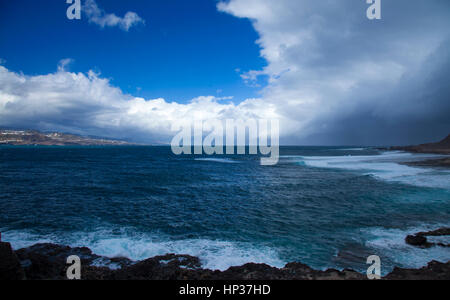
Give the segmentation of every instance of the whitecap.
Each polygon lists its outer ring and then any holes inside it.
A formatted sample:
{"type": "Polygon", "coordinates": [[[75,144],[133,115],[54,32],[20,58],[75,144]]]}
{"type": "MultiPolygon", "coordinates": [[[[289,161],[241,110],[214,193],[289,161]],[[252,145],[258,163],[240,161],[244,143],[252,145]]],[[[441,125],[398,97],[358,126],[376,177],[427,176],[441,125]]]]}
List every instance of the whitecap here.
{"type": "Polygon", "coordinates": [[[306,156],[288,157],[292,159],[296,157],[297,163],[303,163],[308,167],[342,169],[362,172],[365,175],[369,175],[382,180],[399,182],[412,185],[439,188],[450,189],[450,172],[446,170],[441,170],[430,168],[412,167],[401,163],[414,160],[422,160],[443,157],[436,155],[429,155],[415,154],[400,152],[385,152],[380,155],[362,156],[306,156]]]}
{"type": "MultiPolygon", "coordinates": [[[[378,227],[365,229],[361,230],[364,236],[367,237],[366,246],[374,252],[372,254],[387,258],[395,265],[400,267],[417,269],[425,266],[433,260],[445,263],[450,260],[450,249],[443,247],[433,247],[426,249],[416,247],[406,244],[405,239],[406,236],[420,232],[429,231],[441,227],[446,227],[442,225],[426,226],[421,227],[413,227],[405,229],[387,229],[378,227]]],[[[435,242],[437,241],[445,243],[450,243],[448,236],[434,239],[430,237],[430,241],[435,242]]]]}
{"type": "Polygon", "coordinates": [[[235,163],[239,163],[241,162],[232,159],[224,158],[197,158],[199,159],[195,159],[195,161],[214,162],[219,163],[231,163],[229,164],[235,163]]]}
{"type": "Polygon", "coordinates": [[[206,269],[217,270],[223,271],[233,266],[239,266],[249,263],[264,263],[274,267],[282,267],[287,263],[280,259],[276,250],[266,246],[247,243],[228,241],[204,239],[193,239],[171,240],[158,235],[140,234],[135,234],[127,235],[124,230],[118,235],[113,233],[109,230],[99,230],[89,233],[81,232],[56,236],[54,235],[42,236],[24,231],[6,231],[3,235],[3,239],[11,243],[14,249],[18,249],[28,247],[38,243],[52,243],[64,245],[68,245],[72,247],[89,247],[95,254],[109,258],[118,257],[125,257],[135,261],[141,260],[170,253],[190,255],[197,257],[201,260],[202,267],[206,269]]]}
{"type": "Polygon", "coordinates": [[[335,149],[338,151],[362,151],[368,149],[366,148],[343,148],[339,149],[335,149]]]}

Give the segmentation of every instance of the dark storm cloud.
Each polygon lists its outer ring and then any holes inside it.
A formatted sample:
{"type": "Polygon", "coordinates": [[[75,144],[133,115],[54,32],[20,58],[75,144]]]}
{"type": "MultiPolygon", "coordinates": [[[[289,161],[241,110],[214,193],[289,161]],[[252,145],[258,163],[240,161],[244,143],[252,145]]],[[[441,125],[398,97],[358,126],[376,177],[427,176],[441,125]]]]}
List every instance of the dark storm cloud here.
{"type": "Polygon", "coordinates": [[[309,144],[344,144],[349,145],[353,144],[376,145],[403,145],[437,141],[447,136],[450,132],[450,40],[447,40],[428,58],[417,72],[403,77],[393,91],[384,95],[382,93],[373,98],[367,97],[371,100],[364,105],[358,107],[349,115],[335,114],[335,118],[317,121],[316,127],[326,123],[327,130],[310,138],[309,144]]]}
{"type": "Polygon", "coordinates": [[[400,0],[394,1],[382,0],[382,20],[370,20],[366,17],[367,1],[354,0],[332,1],[286,0],[275,1],[257,0],[232,0],[228,3],[219,5],[220,9],[239,17],[251,18],[255,28],[261,36],[259,43],[262,48],[261,53],[269,63],[268,67],[259,73],[271,76],[271,84],[263,91],[266,101],[277,103],[278,110],[285,118],[284,127],[287,131],[282,139],[284,143],[331,144],[407,144],[439,139],[450,133],[449,117],[450,113],[449,100],[450,2],[443,0],[422,1],[418,0],[400,0]]]}

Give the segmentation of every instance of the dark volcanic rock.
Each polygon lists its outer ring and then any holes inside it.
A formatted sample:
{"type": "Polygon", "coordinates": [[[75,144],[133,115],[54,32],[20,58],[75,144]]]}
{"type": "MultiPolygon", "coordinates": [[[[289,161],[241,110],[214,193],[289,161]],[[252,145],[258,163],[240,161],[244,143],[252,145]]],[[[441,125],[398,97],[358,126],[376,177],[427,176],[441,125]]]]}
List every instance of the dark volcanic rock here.
{"type": "MultiPolygon", "coordinates": [[[[318,271],[300,263],[290,263],[281,269],[276,268],[263,264],[250,263],[239,267],[232,267],[224,272],[201,269],[200,259],[191,256],[170,254],[163,256],[158,256],[134,263],[125,258],[116,258],[112,259],[95,255],[87,248],[73,248],[49,244],[40,244],[16,251],[17,257],[8,244],[2,242],[0,249],[0,279],[25,279],[24,270],[27,279],[44,280],[65,280],[67,267],[66,262],[67,257],[74,255],[79,256],[82,262],[82,280],[367,280],[366,275],[350,270],[340,271],[336,270],[318,271]],[[101,265],[110,265],[114,264],[117,269],[111,269],[101,265]]],[[[397,268],[384,279],[450,279],[450,262],[446,264],[433,262],[426,267],[418,270],[402,269],[397,268]]],[[[447,232],[440,230],[428,234],[435,234],[447,232]]]]}
{"type": "Polygon", "coordinates": [[[25,274],[17,257],[9,243],[0,242],[0,280],[21,280],[25,279],[25,274]]]}
{"type": "Polygon", "coordinates": [[[340,271],[332,269],[325,271],[317,271],[313,269],[306,265],[299,263],[288,263],[283,270],[283,271],[288,273],[290,278],[298,280],[365,280],[368,278],[360,273],[351,270],[340,271]]]}
{"type": "Polygon", "coordinates": [[[66,279],[67,263],[67,257],[74,255],[80,257],[82,266],[90,266],[96,262],[100,262],[105,265],[117,264],[120,267],[124,267],[131,264],[130,259],[122,258],[110,259],[93,254],[89,248],[72,248],[65,246],[50,244],[38,244],[31,247],[15,251],[24,269],[28,279],[38,280],[53,279],[59,280],[66,279]]]}
{"type": "Polygon", "coordinates": [[[445,236],[449,235],[450,237],[450,228],[441,228],[433,231],[426,232],[422,232],[418,233],[415,235],[422,236],[445,236]]]}
{"type": "Polygon", "coordinates": [[[417,233],[414,235],[410,235],[406,237],[405,242],[413,246],[423,247],[427,248],[435,246],[446,247],[450,247],[450,245],[445,244],[441,243],[429,243],[426,237],[450,236],[450,228],[441,228],[436,230],[427,232],[421,232],[417,233]]]}
{"type": "Polygon", "coordinates": [[[260,280],[264,278],[267,280],[283,279],[286,276],[282,270],[263,264],[258,264],[251,263],[238,267],[232,267],[227,270],[223,272],[218,272],[213,275],[213,279],[218,280],[260,280]]]}
{"type": "Polygon", "coordinates": [[[84,265],[92,262],[94,258],[91,251],[87,248],[82,248],[74,249],[57,245],[49,244],[38,244],[28,248],[16,251],[17,255],[19,258],[24,269],[28,279],[36,280],[57,279],[66,279],[66,269],[67,271],[66,259],[72,255],[78,255],[84,265]]]}
{"type": "Polygon", "coordinates": [[[428,242],[426,237],[417,235],[408,235],[405,240],[406,243],[413,246],[422,246],[424,247],[428,245],[428,242]]]}
{"type": "Polygon", "coordinates": [[[126,280],[130,279],[139,280],[172,280],[189,279],[185,276],[191,271],[200,269],[201,265],[200,261],[198,258],[186,255],[181,255],[170,254],[163,256],[159,256],[145,260],[119,270],[111,274],[111,279],[118,280],[126,280]]]}
{"type": "Polygon", "coordinates": [[[428,266],[417,270],[411,269],[405,269],[395,268],[390,274],[385,277],[386,280],[450,280],[450,262],[444,264],[439,262],[434,261],[430,263],[429,262],[428,266]]]}

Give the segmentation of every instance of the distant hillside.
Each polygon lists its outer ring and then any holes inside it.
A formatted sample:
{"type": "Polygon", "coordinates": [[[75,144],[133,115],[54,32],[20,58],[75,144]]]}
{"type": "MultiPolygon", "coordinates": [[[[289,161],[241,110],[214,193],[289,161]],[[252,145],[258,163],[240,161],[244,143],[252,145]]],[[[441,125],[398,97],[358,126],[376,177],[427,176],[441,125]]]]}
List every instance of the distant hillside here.
{"type": "Polygon", "coordinates": [[[68,146],[72,145],[74,146],[78,145],[82,146],[99,145],[128,145],[129,143],[123,141],[103,139],[99,139],[79,136],[78,135],[59,133],[42,133],[38,131],[30,130],[0,130],[0,145],[35,145],[58,146],[68,146]]]}
{"type": "Polygon", "coordinates": [[[433,143],[418,145],[413,146],[397,147],[393,147],[390,149],[395,150],[399,150],[411,152],[422,153],[448,154],[450,154],[450,134],[449,136],[443,140],[437,143],[433,143]]]}

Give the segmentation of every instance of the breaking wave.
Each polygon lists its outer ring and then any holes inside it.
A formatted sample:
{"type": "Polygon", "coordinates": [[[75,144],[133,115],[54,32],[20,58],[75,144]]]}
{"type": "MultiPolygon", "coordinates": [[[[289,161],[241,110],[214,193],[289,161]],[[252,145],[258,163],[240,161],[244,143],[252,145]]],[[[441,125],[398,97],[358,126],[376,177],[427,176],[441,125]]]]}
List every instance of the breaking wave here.
{"type": "Polygon", "coordinates": [[[249,263],[264,263],[276,267],[283,267],[286,263],[279,258],[275,250],[265,246],[257,246],[247,243],[243,243],[204,239],[172,240],[144,234],[138,234],[130,236],[126,235],[116,235],[109,231],[105,230],[101,230],[90,233],[78,233],[50,236],[44,236],[24,231],[11,231],[3,233],[3,239],[11,243],[14,249],[19,249],[28,247],[38,243],[51,243],[64,245],[68,245],[72,247],[89,247],[95,254],[111,258],[118,257],[126,257],[134,261],[137,261],[171,253],[191,255],[197,257],[201,260],[203,268],[207,269],[223,271],[233,266],[239,266],[249,263]]]}
{"type": "MultiPolygon", "coordinates": [[[[368,239],[365,245],[379,255],[390,261],[393,265],[406,268],[413,268],[417,269],[425,266],[430,262],[434,260],[444,263],[448,262],[450,259],[450,249],[442,247],[433,247],[426,249],[424,249],[412,246],[405,243],[405,237],[412,234],[433,230],[440,227],[446,227],[441,225],[428,226],[424,225],[419,227],[413,227],[406,229],[387,229],[379,227],[366,229],[363,229],[362,232],[368,239]]],[[[433,242],[439,241],[445,243],[450,243],[449,236],[445,237],[430,237],[429,240],[433,242]]]]}
{"type": "Polygon", "coordinates": [[[398,182],[417,186],[450,189],[450,171],[430,168],[412,167],[401,163],[405,162],[442,157],[443,156],[414,154],[399,152],[385,152],[380,155],[360,156],[287,156],[283,157],[310,167],[338,169],[348,170],[361,172],[365,175],[369,175],[382,180],[398,182]]]}

